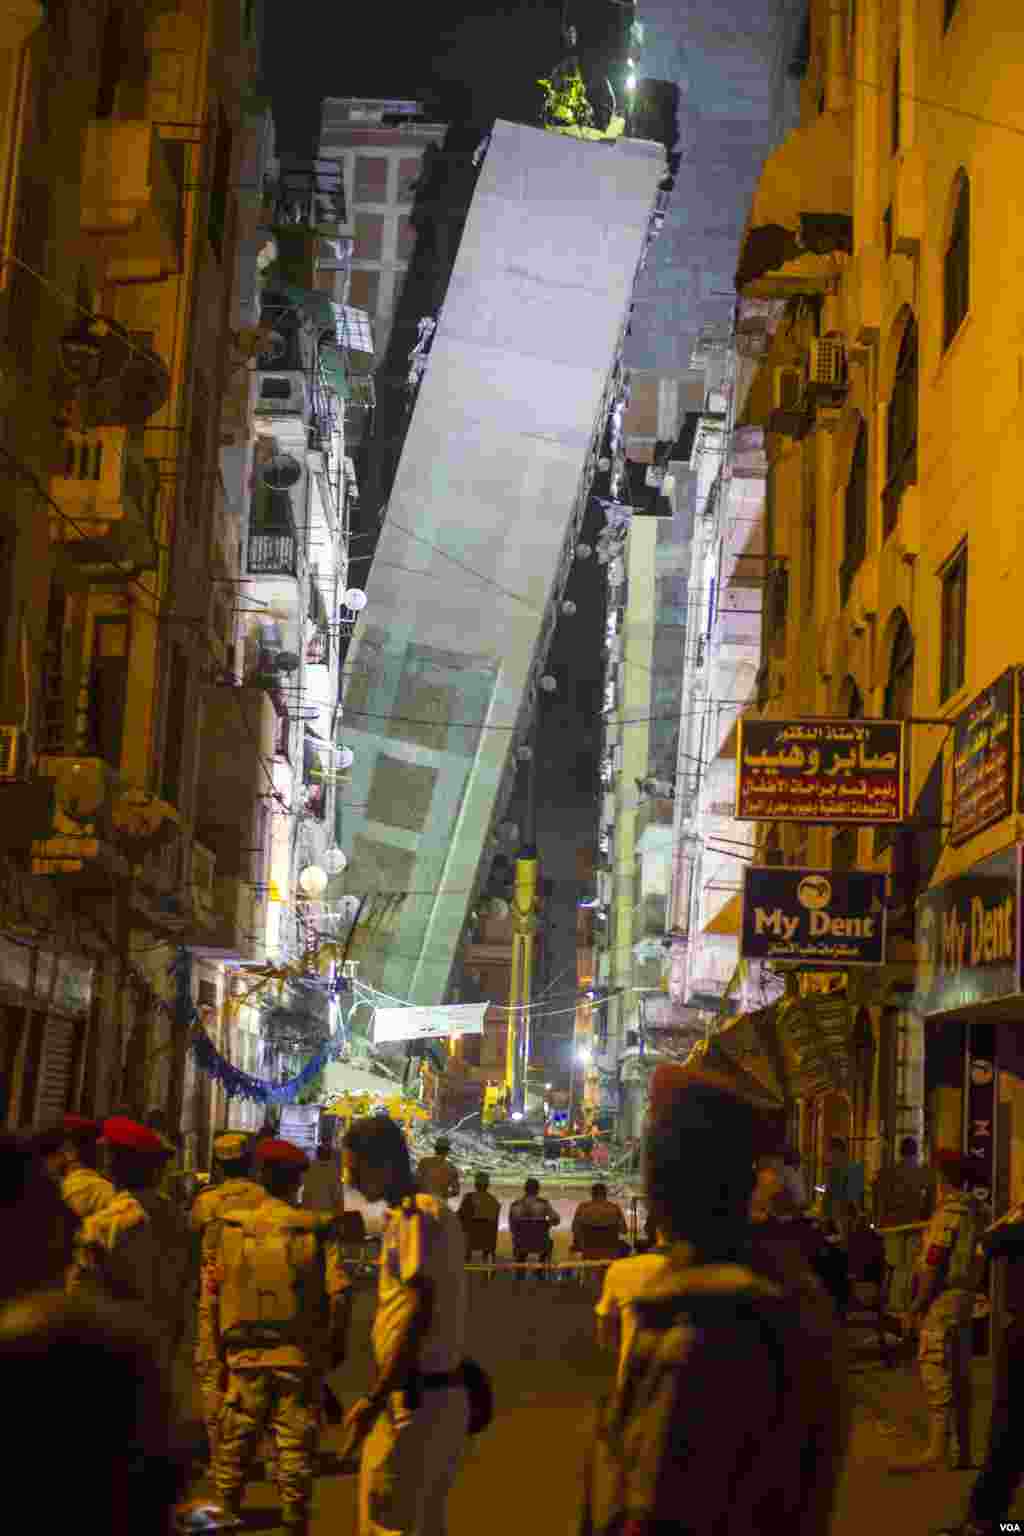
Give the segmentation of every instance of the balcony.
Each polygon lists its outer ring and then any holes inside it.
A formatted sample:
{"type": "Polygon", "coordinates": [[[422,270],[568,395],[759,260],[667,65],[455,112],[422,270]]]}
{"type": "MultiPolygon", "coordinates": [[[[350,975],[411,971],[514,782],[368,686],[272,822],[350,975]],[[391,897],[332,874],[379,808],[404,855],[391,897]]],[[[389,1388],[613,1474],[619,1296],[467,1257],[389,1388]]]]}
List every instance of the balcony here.
{"type": "Polygon", "coordinates": [[[853,169],[852,112],[849,108],[823,113],[791,134],[764,164],[742,241],[735,286],[744,297],[784,299],[793,295],[822,293],[838,271],[832,253],[852,251],[853,169]]]}
{"type": "Polygon", "coordinates": [[[202,846],[215,857],[217,881],[223,876],[249,879],[259,851],[261,811],[273,789],[273,765],[276,717],[272,701],[265,689],[209,685],[203,689],[203,724],[196,804],[201,808],[197,820],[196,834],[202,846]]]}
{"type": "Polygon", "coordinates": [[[157,128],[147,120],[104,118],[87,123],[82,163],[81,229],[99,250],[105,282],[116,283],[158,281],[181,270],[182,190],[175,176],[170,157],[157,128]]]}
{"type": "Polygon", "coordinates": [[[155,529],[159,482],[157,465],[143,456],[143,431],[125,427],[106,427],[87,432],[67,432],[64,443],[65,455],[62,472],[50,477],[50,494],[59,512],[51,517],[51,541],[62,544],[73,561],[83,568],[130,564],[152,570],[157,560],[155,529]]]}
{"type": "Polygon", "coordinates": [[[250,575],[299,577],[299,547],[290,500],[288,493],[257,484],[252,496],[247,551],[247,570],[250,575]]]}

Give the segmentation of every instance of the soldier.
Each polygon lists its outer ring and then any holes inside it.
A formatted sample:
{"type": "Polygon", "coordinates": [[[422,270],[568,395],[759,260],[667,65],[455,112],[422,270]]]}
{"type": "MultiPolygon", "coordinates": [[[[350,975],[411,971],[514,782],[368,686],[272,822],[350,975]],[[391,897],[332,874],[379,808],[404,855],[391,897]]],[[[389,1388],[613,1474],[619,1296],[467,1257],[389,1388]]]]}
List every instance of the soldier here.
{"type": "Polygon", "coordinates": [[[145,1126],[120,1116],[103,1122],[101,1144],[106,1147],[115,1191],[114,1199],[82,1223],[67,1287],[72,1294],[92,1294],[135,1311],[153,1336],[153,1345],[161,1368],[169,1374],[184,1332],[186,1299],[184,1294],[188,1259],[187,1238],[170,1205],[155,1189],[167,1154],[161,1138],[145,1126]]]}
{"type": "Polygon", "coordinates": [[[218,1495],[227,1513],[239,1516],[244,1484],[266,1424],[272,1428],[277,1449],[277,1473],[284,1523],[291,1536],[307,1536],[323,1376],[344,1360],[350,1312],[350,1286],[343,1269],[335,1225],[330,1214],[300,1211],[294,1204],[308,1161],[299,1148],[279,1140],[260,1141],[254,1152],[268,1193],[261,1205],[221,1215],[204,1283],[216,1302],[216,1321],[226,1376],[224,1402],[219,1424],[216,1481],[218,1495]]]}
{"type": "Polygon", "coordinates": [[[977,1249],[980,1231],[980,1213],[976,1200],[962,1188],[970,1173],[968,1161],[955,1151],[942,1151],[935,1153],[937,1206],[924,1236],[916,1273],[916,1294],[907,1320],[911,1331],[919,1331],[918,1362],[929,1411],[929,1439],[926,1449],[918,1457],[892,1464],[892,1471],[912,1472],[949,1463],[955,1467],[970,1465],[970,1418],[971,1398],[969,1374],[972,1314],[977,1278],[977,1249]]]}
{"type": "Polygon", "coordinates": [[[98,1172],[99,1140],[102,1128],[98,1121],[67,1113],[58,1124],[42,1133],[37,1142],[48,1171],[58,1184],[63,1198],[69,1207],[80,1220],[93,1215],[113,1199],[116,1192],[112,1183],[98,1172]]]}
{"type": "Polygon", "coordinates": [[[212,1465],[216,1457],[217,1428],[223,1403],[221,1385],[223,1370],[217,1333],[214,1298],[202,1283],[203,1272],[215,1245],[219,1218],[236,1210],[254,1208],[266,1198],[266,1189],[253,1177],[253,1137],[243,1132],[224,1132],[213,1140],[213,1157],[222,1177],[221,1182],[204,1190],[197,1197],[191,1210],[190,1225],[195,1241],[193,1249],[193,1273],[199,1277],[199,1289],[194,1360],[196,1376],[200,1389],[212,1465]]]}

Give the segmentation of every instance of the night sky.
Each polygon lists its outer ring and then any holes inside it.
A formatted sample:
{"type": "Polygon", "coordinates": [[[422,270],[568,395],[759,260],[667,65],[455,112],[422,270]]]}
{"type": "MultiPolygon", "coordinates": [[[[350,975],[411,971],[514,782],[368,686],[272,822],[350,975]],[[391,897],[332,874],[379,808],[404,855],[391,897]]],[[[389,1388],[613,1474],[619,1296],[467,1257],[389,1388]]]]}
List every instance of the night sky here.
{"type": "Polygon", "coordinates": [[[448,119],[506,116],[534,120],[541,100],[534,79],[548,72],[560,59],[560,3],[538,0],[473,13],[449,0],[430,7],[411,6],[401,0],[381,0],[351,6],[320,0],[265,0],[265,85],[273,100],[280,150],[302,154],[313,148],[319,127],[320,102],[325,95],[349,95],[434,98],[448,119]]]}

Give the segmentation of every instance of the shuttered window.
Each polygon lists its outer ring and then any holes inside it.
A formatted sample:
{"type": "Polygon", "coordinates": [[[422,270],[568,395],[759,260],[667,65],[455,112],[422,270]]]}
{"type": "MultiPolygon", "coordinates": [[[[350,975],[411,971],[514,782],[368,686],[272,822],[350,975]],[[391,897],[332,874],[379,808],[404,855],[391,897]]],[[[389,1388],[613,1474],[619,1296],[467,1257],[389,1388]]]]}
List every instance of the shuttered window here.
{"type": "Polygon", "coordinates": [[[961,171],[957,179],[956,200],[949,241],[944,256],[944,312],[943,345],[944,349],[950,345],[967,314],[969,305],[970,185],[966,174],[961,171]]]}
{"type": "Polygon", "coordinates": [[[75,1054],[76,1024],[71,1020],[50,1014],[42,1024],[43,1034],[42,1056],[35,1119],[36,1123],[43,1125],[57,1120],[70,1109],[72,1086],[72,1072],[75,1054]]]}
{"type": "Polygon", "coordinates": [[[865,559],[867,540],[868,501],[868,441],[866,423],[861,419],[858,426],[851,466],[844,497],[844,553],[839,572],[840,594],[841,603],[845,605],[849,597],[854,575],[865,559]]]}
{"type": "Polygon", "coordinates": [[[898,519],[899,505],[904,489],[917,481],[918,391],[919,373],[917,324],[912,316],[907,321],[899,351],[888,413],[886,483],[883,495],[883,533],[886,538],[894,529],[898,519]]]}

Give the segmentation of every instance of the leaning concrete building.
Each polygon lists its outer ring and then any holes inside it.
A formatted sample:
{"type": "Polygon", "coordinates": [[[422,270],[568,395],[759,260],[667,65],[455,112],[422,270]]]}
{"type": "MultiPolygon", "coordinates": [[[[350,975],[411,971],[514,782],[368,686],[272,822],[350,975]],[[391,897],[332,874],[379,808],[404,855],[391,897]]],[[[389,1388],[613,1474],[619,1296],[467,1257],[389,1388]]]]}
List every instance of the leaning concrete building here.
{"type": "Polygon", "coordinates": [[[418,391],[367,587],[368,604],[348,656],[343,736],[356,755],[342,841],[350,859],[344,892],[367,898],[355,944],[364,978],[394,995],[425,1003],[442,1001],[495,821],[503,814],[516,749],[526,731],[606,428],[637,276],[648,245],[658,189],[666,174],[664,149],[646,141],[588,142],[499,120],[493,128],[418,391]]]}

